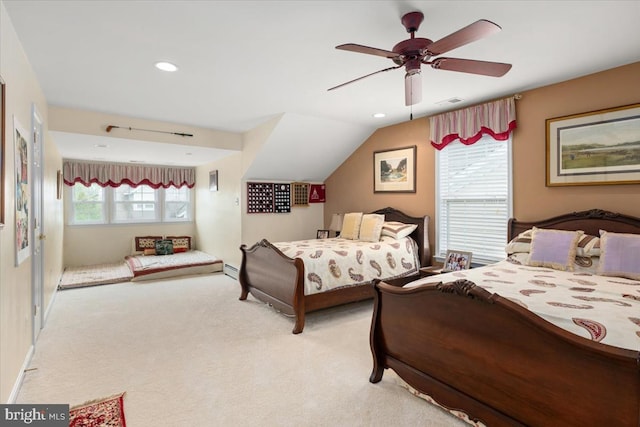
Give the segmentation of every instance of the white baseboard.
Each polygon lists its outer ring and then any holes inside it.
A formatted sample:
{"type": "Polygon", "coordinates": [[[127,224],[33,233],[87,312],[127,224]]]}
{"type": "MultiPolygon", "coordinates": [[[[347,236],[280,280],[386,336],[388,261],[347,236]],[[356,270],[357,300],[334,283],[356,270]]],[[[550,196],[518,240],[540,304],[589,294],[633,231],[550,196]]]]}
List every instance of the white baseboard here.
{"type": "Polygon", "coordinates": [[[31,345],[20,370],[18,377],[15,382],[12,390],[6,403],[9,404],[14,404],[17,398],[20,389],[24,379],[25,373],[30,363],[34,353],[35,347],[31,345]]]}
{"type": "MultiPolygon", "coordinates": [[[[29,349],[24,361],[17,379],[6,403],[11,404],[15,403],[22,384],[24,380],[25,373],[28,368],[32,358],[35,351],[35,345],[32,344],[29,349]]],[[[43,329],[47,320],[52,308],[58,292],[58,287],[56,286],[53,293],[50,301],[46,309],[43,314],[43,329]]]]}
{"type": "Polygon", "coordinates": [[[224,266],[223,270],[224,274],[236,280],[238,280],[239,270],[238,268],[232,265],[225,263],[224,266]]]}

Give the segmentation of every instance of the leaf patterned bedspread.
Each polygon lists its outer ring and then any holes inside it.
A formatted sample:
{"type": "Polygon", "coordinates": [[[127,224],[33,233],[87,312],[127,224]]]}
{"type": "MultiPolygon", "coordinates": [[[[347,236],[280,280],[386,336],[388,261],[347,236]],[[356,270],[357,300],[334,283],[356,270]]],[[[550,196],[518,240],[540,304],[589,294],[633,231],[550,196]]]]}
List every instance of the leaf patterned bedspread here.
{"type": "Polygon", "coordinates": [[[304,240],[291,242],[279,242],[272,244],[290,258],[302,258],[305,269],[305,295],[309,295],[343,287],[368,283],[374,279],[387,280],[417,273],[420,266],[417,245],[415,241],[409,237],[397,240],[388,236],[382,236],[379,242],[369,242],[337,238],[304,240]]]}

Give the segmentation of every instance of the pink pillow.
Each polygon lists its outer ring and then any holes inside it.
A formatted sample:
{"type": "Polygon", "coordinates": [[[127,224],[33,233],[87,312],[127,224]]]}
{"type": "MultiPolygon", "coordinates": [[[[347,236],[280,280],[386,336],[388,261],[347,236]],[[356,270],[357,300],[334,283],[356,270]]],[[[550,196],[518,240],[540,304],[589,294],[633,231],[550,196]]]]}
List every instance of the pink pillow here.
{"type": "Polygon", "coordinates": [[[622,277],[636,280],[640,280],[640,235],[634,234],[617,233],[607,232],[601,229],[600,246],[600,261],[597,272],[601,275],[622,277]]]}
{"type": "Polygon", "coordinates": [[[533,228],[530,253],[528,258],[526,264],[532,266],[546,267],[558,270],[573,271],[577,248],[578,241],[583,233],[578,231],[571,231],[533,228]]]}

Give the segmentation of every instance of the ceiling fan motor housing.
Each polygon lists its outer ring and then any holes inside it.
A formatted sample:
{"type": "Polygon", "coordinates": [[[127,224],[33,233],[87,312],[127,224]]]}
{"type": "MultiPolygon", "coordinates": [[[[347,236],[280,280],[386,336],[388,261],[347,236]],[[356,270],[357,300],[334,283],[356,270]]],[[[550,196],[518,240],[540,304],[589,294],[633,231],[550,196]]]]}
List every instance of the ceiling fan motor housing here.
{"type": "Polygon", "coordinates": [[[424,17],[423,13],[417,11],[415,12],[411,12],[404,15],[401,19],[402,24],[406,28],[407,32],[412,33],[418,30],[420,25],[423,21],[424,17]]]}

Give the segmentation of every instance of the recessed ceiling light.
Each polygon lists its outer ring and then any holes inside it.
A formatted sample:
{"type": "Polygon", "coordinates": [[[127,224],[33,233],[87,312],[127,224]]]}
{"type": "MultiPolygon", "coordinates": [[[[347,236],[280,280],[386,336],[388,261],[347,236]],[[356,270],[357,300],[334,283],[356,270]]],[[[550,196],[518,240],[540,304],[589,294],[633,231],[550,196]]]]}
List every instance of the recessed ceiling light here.
{"type": "Polygon", "coordinates": [[[97,148],[107,148],[110,146],[106,144],[95,144],[94,147],[97,148]]]}
{"type": "Polygon", "coordinates": [[[188,156],[190,156],[194,153],[189,152],[184,153],[188,156]]]}
{"type": "Polygon", "coordinates": [[[386,116],[386,114],[384,113],[374,113],[372,116],[375,118],[382,118],[386,116]]]}
{"type": "Polygon", "coordinates": [[[172,72],[173,72],[177,71],[178,67],[174,64],[167,62],[158,62],[154,65],[159,69],[163,71],[172,72]]]}

